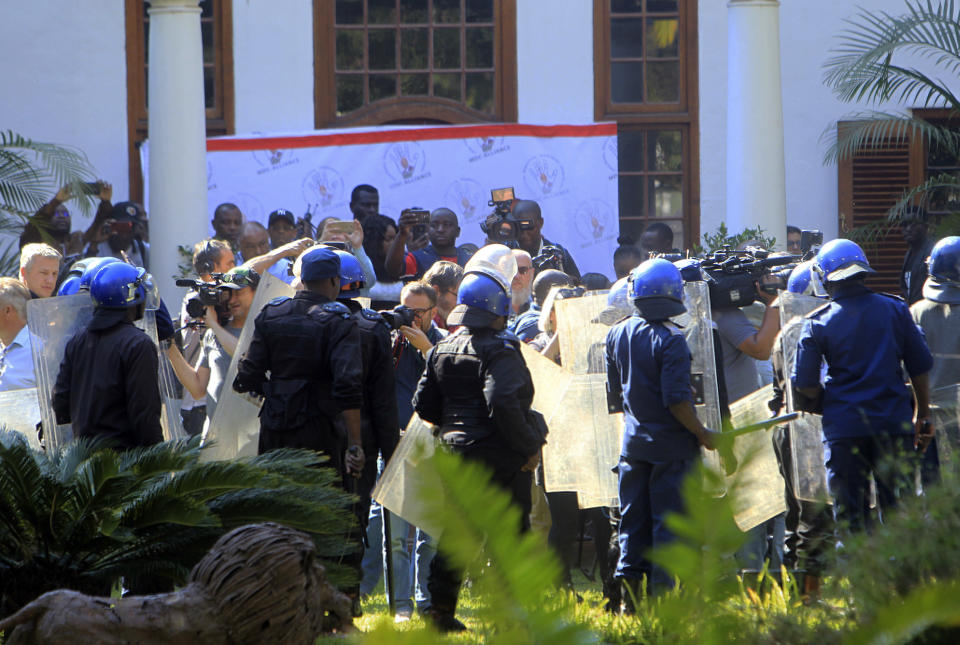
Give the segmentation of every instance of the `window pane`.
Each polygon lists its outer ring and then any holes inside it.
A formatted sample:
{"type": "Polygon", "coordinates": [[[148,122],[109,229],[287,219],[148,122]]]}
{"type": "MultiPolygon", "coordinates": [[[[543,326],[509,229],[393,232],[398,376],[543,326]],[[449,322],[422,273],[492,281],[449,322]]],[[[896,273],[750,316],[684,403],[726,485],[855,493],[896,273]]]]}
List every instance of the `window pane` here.
{"type": "Polygon", "coordinates": [[[363,103],[363,76],[359,75],[338,75],[336,77],[337,111],[338,115],[347,113],[362,107],[363,103]]]}
{"type": "Polygon", "coordinates": [[[628,171],[642,171],[644,132],[640,131],[618,130],[617,142],[618,148],[618,167],[621,172],[628,171]]]}
{"type": "Polygon", "coordinates": [[[375,101],[394,97],[397,93],[396,83],[397,75],[389,74],[370,74],[368,78],[369,80],[369,99],[371,103],[375,101]]]}
{"type": "Polygon", "coordinates": [[[401,0],[400,4],[401,22],[406,24],[413,23],[424,23],[428,22],[427,15],[427,0],[401,0]]]}
{"type": "MultiPolygon", "coordinates": [[[[618,180],[619,204],[619,211],[621,216],[642,216],[644,212],[643,206],[644,202],[643,198],[644,184],[646,180],[645,176],[621,175],[618,180]]],[[[635,238],[638,242],[639,237],[635,238]]]]}
{"type": "Polygon", "coordinates": [[[466,76],[466,102],[467,106],[485,113],[494,113],[494,73],[468,73],[466,76]]]}
{"type": "Polygon", "coordinates": [[[493,0],[467,0],[467,22],[493,22],[493,0]]]}
{"type": "Polygon", "coordinates": [[[434,30],[434,67],[444,69],[452,69],[460,68],[460,29],[438,29],[434,30]]]}
{"type": "Polygon", "coordinates": [[[682,179],[678,176],[649,177],[650,215],[654,217],[679,217],[683,215],[682,190],[682,179]]]}
{"type": "Polygon", "coordinates": [[[363,22],[363,9],[362,0],[336,0],[336,17],[335,19],[337,24],[358,24],[363,22]]]}
{"type": "Polygon", "coordinates": [[[428,74],[403,74],[400,77],[401,95],[427,95],[429,86],[428,74]]]}
{"type": "Polygon", "coordinates": [[[678,56],[678,41],[677,37],[678,23],[677,19],[657,19],[655,20],[647,20],[646,41],[646,56],[653,58],[669,58],[678,56]]]}
{"type": "Polygon", "coordinates": [[[433,74],[433,94],[439,97],[446,98],[457,101],[461,101],[461,86],[460,84],[461,74],[433,74]]]}
{"type": "Polygon", "coordinates": [[[421,29],[407,29],[401,30],[401,65],[403,69],[426,69],[428,66],[427,58],[428,54],[428,29],[425,28],[421,29]]]}
{"type": "Polygon", "coordinates": [[[647,64],[647,103],[664,103],[677,102],[679,98],[679,62],[653,62],[647,64]]]}
{"type": "Polygon", "coordinates": [[[643,20],[630,18],[611,19],[611,58],[643,58],[643,20]]]}
{"type": "Polygon", "coordinates": [[[433,0],[433,23],[456,23],[460,21],[460,0],[433,0]]]}
{"type": "Polygon", "coordinates": [[[642,0],[611,0],[611,11],[615,13],[634,13],[642,11],[642,0]]]}
{"type": "Polygon", "coordinates": [[[493,27],[466,28],[466,68],[494,68],[493,36],[493,27]]]}
{"type": "Polygon", "coordinates": [[[614,103],[643,103],[643,62],[614,62],[610,64],[611,72],[611,98],[614,103]]]}
{"type": "Polygon", "coordinates": [[[647,169],[661,171],[682,171],[682,155],[681,134],[679,130],[666,130],[664,131],[648,131],[647,169]]]}
{"type": "Polygon", "coordinates": [[[678,11],[677,0],[647,0],[647,12],[671,12],[675,13],[678,11]]]}
{"type": "Polygon", "coordinates": [[[368,61],[369,69],[396,69],[395,43],[395,31],[390,29],[372,29],[368,31],[368,61]]]}
{"type": "Polygon", "coordinates": [[[202,53],[203,63],[208,64],[214,63],[214,33],[213,29],[214,25],[211,21],[202,21],[201,24],[202,46],[202,53]]]}
{"type": "Polygon", "coordinates": [[[397,20],[396,13],[395,0],[367,0],[368,4],[368,23],[375,24],[396,24],[397,20]]]}
{"type": "Polygon", "coordinates": [[[214,108],[216,104],[214,71],[213,67],[204,66],[203,70],[205,99],[205,108],[214,108]]]}
{"type": "Polygon", "coordinates": [[[363,69],[363,31],[354,29],[348,30],[338,29],[336,33],[336,68],[339,70],[356,70],[363,69]]]}

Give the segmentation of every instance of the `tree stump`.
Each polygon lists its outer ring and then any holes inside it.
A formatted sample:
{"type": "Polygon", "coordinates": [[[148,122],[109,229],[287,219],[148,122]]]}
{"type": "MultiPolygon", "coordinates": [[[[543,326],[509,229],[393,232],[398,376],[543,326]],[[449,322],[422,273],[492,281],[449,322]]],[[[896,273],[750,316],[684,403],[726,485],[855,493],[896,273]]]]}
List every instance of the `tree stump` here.
{"type": "Polygon", "coordinates": [[[327,583],[324,567],[317,561],[315,545],[307,534],[272,522],[240,527],[222,536],[191,572],[188,586],[174,593],[117,599],[94,597],[65,589],[44,594],[0,623],[0,631],[6,632],[6,645],[73,645],[77,643],[161,645],[257,645],[275,643],[312,645],[323,633],[353,631],[350,599],[327,583]]]}

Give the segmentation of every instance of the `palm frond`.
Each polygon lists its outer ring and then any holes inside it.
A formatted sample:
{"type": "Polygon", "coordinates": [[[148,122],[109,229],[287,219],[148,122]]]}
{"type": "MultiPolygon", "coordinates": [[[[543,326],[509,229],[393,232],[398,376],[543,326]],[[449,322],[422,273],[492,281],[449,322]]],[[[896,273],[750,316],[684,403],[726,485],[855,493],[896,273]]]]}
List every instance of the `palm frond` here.
{"type": "MultiPolygon", "coordinates": [[[[907,143],[913,138],[919,138],[925,141],[931,146],[937,146],[953,156],[960,157],[960,131],[950,127],[933,123],[901,113],[877,111],[862,111],[845,117],[842,126],[838,128],[830,127],[821,134],[821,141],[827,144],[824,163],[835,163],[841,159],[849,158],[860,152],[873,150],[879,147],[899,143],[907,143]]],[[[956,115],[960,119],[960,111],[956,115]]]]}

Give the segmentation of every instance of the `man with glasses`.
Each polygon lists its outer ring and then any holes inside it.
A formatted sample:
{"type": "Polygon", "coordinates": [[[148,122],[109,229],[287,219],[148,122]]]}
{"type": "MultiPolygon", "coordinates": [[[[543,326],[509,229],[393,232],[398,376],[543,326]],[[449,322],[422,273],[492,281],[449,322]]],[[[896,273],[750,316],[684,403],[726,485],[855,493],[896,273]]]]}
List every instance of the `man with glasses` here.
{"type": "Polygon", "coordinates": [[[554,251],[559,257],[559,266],[554,267],[578,280],[581,275],[570,253],[560,245],[551,242],[542,236],[541,231],[544,222],[542,216],[540,207],[537,202],[530,200],[518,200],[515,205],[511,217],[516,223],[517,231],[516,235],[518,244],[521,249],[527,251],[534,260],[535,265],[538,257],[554,251]]]}
{"type": "Polygon", "coordinates": [[[456,263],[445,261],[438,261],[423,276],[422,281],[433,287],[437,291],[436,311],[433,318],[434,323],[441,329],[447,329],[446,319],[456,305],[457,291],[463,275],[463,268],[456,263]]]}
{"type": "Polygon", "coordinates": [[[508,329],[519,314],[528,310],[531,303],[533,279],[534,275],[532,259],[529,253],[520,249],[514,249],[512,252],[516,260],[518,271],[511,284],[511,312],[508,324],[508,329]]]}

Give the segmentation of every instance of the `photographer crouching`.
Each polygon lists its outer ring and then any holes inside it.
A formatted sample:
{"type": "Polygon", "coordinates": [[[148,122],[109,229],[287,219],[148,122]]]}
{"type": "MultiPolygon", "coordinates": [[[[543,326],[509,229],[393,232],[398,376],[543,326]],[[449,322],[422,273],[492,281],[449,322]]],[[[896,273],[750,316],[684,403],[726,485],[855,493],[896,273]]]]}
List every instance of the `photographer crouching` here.
{"type": "Polygon", "coordinates": [[[247,267],[235,267],[221,276],[214,274],[212,282],[193,281],[194,293],[189,297],[185,307],[189,316],[193,318],[202,311],[204,331],[200,344],[199,358],[194,368],[175,345],[171,345],[167,352],[178,380],[196,401],[206,400],[206,420],[203,426],[204,431],[213,419],[217,404],[238,339],[252,304],[255,290],[259,282],[259,275],[247,267]]]}

